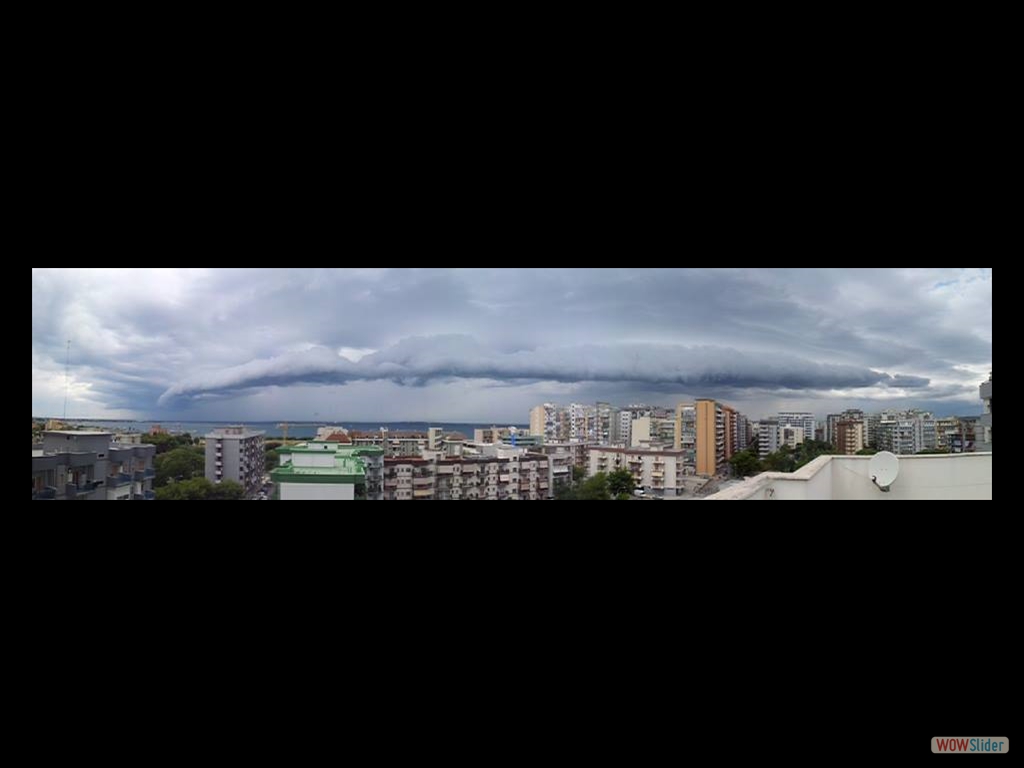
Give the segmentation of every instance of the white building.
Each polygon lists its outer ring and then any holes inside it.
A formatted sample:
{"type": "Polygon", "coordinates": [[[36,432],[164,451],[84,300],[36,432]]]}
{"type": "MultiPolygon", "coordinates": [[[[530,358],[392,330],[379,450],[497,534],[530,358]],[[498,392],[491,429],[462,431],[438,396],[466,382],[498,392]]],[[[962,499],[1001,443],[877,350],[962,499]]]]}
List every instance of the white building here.
{"type": "Polygon", "coordinates": [[[596,433],[596,411],[594,407],[588,405],[573,403],[568,407],[569,421],[569,436],[571,441],[592,443],[597,442],[596,433]]]}
{"type": "Polygon", "coordinates": [[[779,437],[778,442],[780,447],[784,446],[794,450],[805,441],[805,433],[802,427],[790,425],[779,426],[779,437]]]}
{"type": "Polygon", "coordinates": [[[625,447],[630,447],[632,444],[632,432],[633,412],[628,410],[622,410],[618,416],[618,434],[616,444],[625,447]]]}
{"type": "Polygon", "coordinates": [[[553,496],[552,461],[548,456],[531,453],[525,449],[489,444],[482,447],[486,454],[456,458],[441,458],[437,456],[420,458],[386,458],[384,474],[384,499],[389,500],[545,500],[553,496]]]}
{"type": "Polygon", "coordinates": [[[559,442],[568,438],[568,431],[567,426],[568,420],[566,409],[551,403],[546,403],[532,409],[530,415],[530,433],[534,436],[542,437],[545,442],[559,442]]]}
{"type": "Polygon", "coordinates": [[[376,446],[355,447],[338,443],[313,441],[293,447],[280,449],[281,465],[270,473],[272,478],[279,487],[281,500],[351,501],[356,499],[379,500],[383,498],[383,469],[384,449],[376,446]]]}
{"type": "Polygon", "coordinates": [[[886,494],[872,482],[870,475],[871,457],[847,456],[822,456],[794,473],[765,473],[707,498],[714,501],[740,500],[751,501],[856,500],[887,501],[918,500],[992,500],[992,453],[971,453],[970,454],[909,456],[901,458],[899,475],[886,494]]]}
{"type": "Polygon", "coordinates": [[[266,455],[264,445],[265,432],[250,430],[244,427],[229,427],[222,429],[217,429],[206,435],[206,450],[205,473],[206,479],[215,484],[219,484],[226,480],[230,480],[240,484],[244,489],[247,497],[255,495],[263,485],[266,469],[266,455]]]}
{"type": "Polygon", "coordinates": [[[813,440],[815,435],[816,420],[814,414],[806,412],[779,412],[777,418],[780,426],[785,426],[789,425],[803,428],[804,440],[813,440]]]}
{"type": "Polygon", "coordinates": [[[687,465],[685,453],[674,451],[658,451],[604,447],[592,447],[589,453],[589,474],[592,476],[599,473],[609,474],[621,470],[628,470],[633,476],[638,488],[642,488],[651,497],[676,497],[683,494],[686,486],[684,478],[692,478],[695,472],[694,468],[687,465]]]}
{"type": "Polygon", "coordinates": [[[982,432],[979,449],[984,450],[991,451],[992,443],[992,378],[991,374],[989,380],[981,385],[980,390],[980,396],[984,403],[985,412],[980,421],[982,432]]]}
{"type": "Polygon", "coordinates": [[[776,419],[764,419],[759,422],[758,445],[759,453],[762,458],[778,451],[779,447],[779,421],[776,419]]]}

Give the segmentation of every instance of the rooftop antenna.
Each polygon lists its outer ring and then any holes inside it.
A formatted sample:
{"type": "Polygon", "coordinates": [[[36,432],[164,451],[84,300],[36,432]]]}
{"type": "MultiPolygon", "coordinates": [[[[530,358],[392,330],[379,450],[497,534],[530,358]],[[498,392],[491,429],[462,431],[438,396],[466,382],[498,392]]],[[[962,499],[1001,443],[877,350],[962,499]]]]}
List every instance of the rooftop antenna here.
{"type": "Polygon", "coordinates": [[[70,352],[71,342],[70,338],[67,342],[66,367],[65,372],[65,395],[63,417],[63,419],[66,423],[67,417],[67,411],[69,387],[70,352]]]}
{"type": "Polygon", "coordinates": [[[872,481],[882,492],[887,493],[891,492],[891,487],[898,477],[900,472],[900,465],[899,458],[890,452],[882,452],[875,455],[871,460],[869,470],[869,475],[872,481]]]}

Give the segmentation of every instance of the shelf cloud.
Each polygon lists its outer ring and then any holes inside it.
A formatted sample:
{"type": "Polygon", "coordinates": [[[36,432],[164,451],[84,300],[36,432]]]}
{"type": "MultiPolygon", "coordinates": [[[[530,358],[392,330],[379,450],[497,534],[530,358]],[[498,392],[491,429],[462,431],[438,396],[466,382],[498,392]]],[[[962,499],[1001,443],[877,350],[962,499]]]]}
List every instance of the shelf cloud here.
{"type": "Polygon", "coordinates": [[[978,386],[992,365],[992,268],[385,268],[32,268],[33,410],[36,415],[59,415],[64,407],[67,340],[71,340],[67,409],[71,415],[232,421],[325,418],[368,420],[522,421],[531,406],[544,401],[672,404],[687,397],[717,397],[757,416],[781,408],[922,406],[941,412],[979,413],[978,386]]]}

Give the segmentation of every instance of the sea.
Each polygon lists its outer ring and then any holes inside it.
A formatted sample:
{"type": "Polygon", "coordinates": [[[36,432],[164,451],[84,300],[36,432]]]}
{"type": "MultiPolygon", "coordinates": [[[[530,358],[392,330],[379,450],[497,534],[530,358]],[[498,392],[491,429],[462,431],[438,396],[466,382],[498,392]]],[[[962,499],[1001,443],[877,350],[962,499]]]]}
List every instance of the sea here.
{"type": "MultiPolygon", "coordinates": [[[[283,438],[282,422],[188,422],[154,421],[78,420],[69,419],[68,424],[94,429],[121,432],[136,432],[147,433],[155,426],[159,426],[173,434],[189,433],[194,436],[204,435],[219,427],[242,426],[266,433],[267,438],[283,438]]],[[[376,432],[386,426],[391,432],[402,431],[426,432],[429,427],[441,427],[446,433],[459,432],[472,439],[475,429],[488,429],[495,426],[502,428],[513,426],[527,431],[529,425],[511,425],[503,423],[476,424],[433,422],[392,422],[388,423],[374,422],[324,422],[296,423],[288,422],[288,437],[303,439],[315,437],[318,428],[326,426],[343,427],[349,431],[376,432]]]]}

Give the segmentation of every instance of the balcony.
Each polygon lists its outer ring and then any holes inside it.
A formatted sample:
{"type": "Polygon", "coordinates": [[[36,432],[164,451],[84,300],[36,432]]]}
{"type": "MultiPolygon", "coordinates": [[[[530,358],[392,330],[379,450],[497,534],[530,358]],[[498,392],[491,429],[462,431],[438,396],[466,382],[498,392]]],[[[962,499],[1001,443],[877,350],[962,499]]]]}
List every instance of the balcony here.
{"type": "Polygon", "coordinates": [[[900,474],[886,494],[876,487],[869,476],[870,457],[848,456],[822,456],[795,473],[765,473],[710,496],[706,500],[794,501],[799,500],[863,500],[886,501],[915,500],[992,500],[992,453],[973,453],[946,455],[900,456],[900,474]]]}
{"type": "Polygon", "coordinates": [[[413,477],[413,486],[419,487],[432,486],[434,483],[434,477],[413,477]]]}
{"type": "Polygon", "coordinates": [[[132,500],[151,500],[151,501],[156,499],[156,495],[154,491],[146,491],[140,494],[135,494],[132,498],[132,500]]]}
{"type": "Polygon", "coordinates": [[[122,486],[129,485],[132,481],[132,474],[120,473],[118,474],[112,475],[106,478],[106,484],[108,488],[120,487],[122,486]]]}
{"type": "Polygon", "coordinates": [[[154,479],[156,474],[154,469],[147,469],[143,470],[138,470],[133,473],[133,480],[136,482],[143,482],[148,479],[154,479]]]}
{"type": "Polygon", "coordinates": [[[71,483],[66,484],[65,489],[65,498],[73,498],[88,495],[94,492],[97,486],[102,484],[96,481],[89,481],[79,485],[71,483]]]}
{"type": "Polygon", "coordinates": [[[47,487],[37,491],[33,490],[32,500],[56,500],[57,489],[53,487],[47,487]]]}

